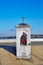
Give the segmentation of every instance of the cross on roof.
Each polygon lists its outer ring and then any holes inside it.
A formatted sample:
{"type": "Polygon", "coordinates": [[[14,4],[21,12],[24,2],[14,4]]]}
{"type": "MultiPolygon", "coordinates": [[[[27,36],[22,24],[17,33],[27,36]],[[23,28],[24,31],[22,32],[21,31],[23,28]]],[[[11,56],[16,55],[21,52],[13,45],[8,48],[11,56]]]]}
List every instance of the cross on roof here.
{"type": "Polygon", "coordinates": [[[23,24],[24,22],[25,17],[23,15],[22,20],[23,24]]]}

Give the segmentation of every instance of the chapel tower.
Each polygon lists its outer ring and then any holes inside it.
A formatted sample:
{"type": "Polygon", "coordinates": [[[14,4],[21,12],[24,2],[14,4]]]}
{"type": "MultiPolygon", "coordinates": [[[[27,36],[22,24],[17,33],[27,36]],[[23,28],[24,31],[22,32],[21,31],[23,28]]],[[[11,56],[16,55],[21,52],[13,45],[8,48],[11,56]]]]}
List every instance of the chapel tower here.
{"type": "Polygon", "coordinates": [[[19,58],[30,59],[30,58],[31,54],[30,56],[31,50],[31,44],[29,43],[31,43],[30,30],[30,26],[28,24],[24,23],[24,18],[21,19],[23,19],[23,23],[21,23],[17,25],[16,26],[16,54],[17,58],[19,58]]]}

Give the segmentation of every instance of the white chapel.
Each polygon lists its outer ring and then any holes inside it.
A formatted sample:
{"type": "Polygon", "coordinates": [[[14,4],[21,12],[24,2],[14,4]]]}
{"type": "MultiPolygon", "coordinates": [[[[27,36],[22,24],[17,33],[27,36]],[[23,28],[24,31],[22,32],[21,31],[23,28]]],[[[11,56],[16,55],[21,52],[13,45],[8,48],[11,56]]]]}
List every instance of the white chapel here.
{"type": "Polygon", "coordinates": [[[30,59],[31,55],[31,41],[30,30],[30,26],[27,24],[23,22],[24,23],[21,23],[17,25],[16,26],[16,54],[17,58],[30,59]]]}

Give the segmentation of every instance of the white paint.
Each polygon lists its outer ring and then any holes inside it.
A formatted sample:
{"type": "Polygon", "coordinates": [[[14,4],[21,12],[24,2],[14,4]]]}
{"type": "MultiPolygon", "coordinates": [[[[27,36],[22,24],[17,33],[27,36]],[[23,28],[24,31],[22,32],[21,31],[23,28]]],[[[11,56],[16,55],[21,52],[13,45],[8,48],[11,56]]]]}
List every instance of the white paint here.
{"type": "Polygon", "coordinates": [[[31,50],[29,49],[31,49],[31,45],[28,45],[31,43],[30,34],[30,27],[23,27],[25,28],[22,27],[20,28],[16,28],[16,51],[17,55],[16,53],[17,57],[17,58],[21,58],[30,59],[30,54],[31,50]],[[23,45],[25,46],[22,45],[21,47],[20,42],[20,38],[22,35],[24,31],[27,35],[27,45],[23,45]]]}
{"type": "Polygon", "coordinates": [[[17,46],[17,58],[25,58],[30,59],[30,51],[31,47],[29,46],[17,46]]]}

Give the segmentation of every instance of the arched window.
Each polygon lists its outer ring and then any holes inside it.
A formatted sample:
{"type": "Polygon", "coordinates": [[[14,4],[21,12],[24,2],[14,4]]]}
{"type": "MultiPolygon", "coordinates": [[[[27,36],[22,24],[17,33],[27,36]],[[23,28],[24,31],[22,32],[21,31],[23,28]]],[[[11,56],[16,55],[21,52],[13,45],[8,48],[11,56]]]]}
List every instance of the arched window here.
{"type": "Polygon", "coordinates": [[[23,33],[20,39],[20,45],[27,45],[27,34],[23,32],[23,33]]]}

